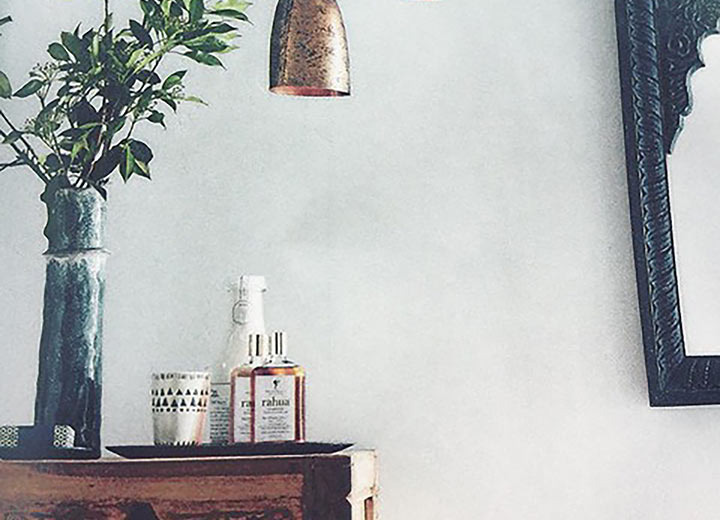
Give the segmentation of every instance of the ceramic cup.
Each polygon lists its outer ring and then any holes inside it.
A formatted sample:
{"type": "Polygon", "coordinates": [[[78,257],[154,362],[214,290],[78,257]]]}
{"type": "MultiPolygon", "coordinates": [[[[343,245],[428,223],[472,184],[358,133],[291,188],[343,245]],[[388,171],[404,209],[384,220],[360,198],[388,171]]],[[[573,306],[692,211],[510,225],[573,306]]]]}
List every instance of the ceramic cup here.
{"type": "Polygon", "coordinates": [[[204,428],[207,412],[210,390],[210,375],[206,372],[167,372],[153,374],[151,392],[154,435],[154,444],[159,445],[194,445],[202,442],[204,428]]]}

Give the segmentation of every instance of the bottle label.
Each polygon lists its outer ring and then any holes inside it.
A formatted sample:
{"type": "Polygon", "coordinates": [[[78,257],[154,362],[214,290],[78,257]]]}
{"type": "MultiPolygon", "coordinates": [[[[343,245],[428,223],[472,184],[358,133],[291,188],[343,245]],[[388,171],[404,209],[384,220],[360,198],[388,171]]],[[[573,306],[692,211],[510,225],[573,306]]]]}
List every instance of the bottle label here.
{"type": "Polygon", "coordinates": [[[230,394],[231,388],[229,383],[211,383],[210,410],[210,442],[224,444],[229,441],[230,394]]]}
{"type": "Polygon", "coordinates": [[[234,380],[234,409],[232,410],[233,416],[233,442],[251,442],[251,378],[248,376],[243,376],[237,375],[234,380]]]}
{"type": "Polygon", "coordinates": [[[255,442],[282,441],[294,441],[296,437],[296,390],[295,375],[264,375],[255,377],[255,442]]]}

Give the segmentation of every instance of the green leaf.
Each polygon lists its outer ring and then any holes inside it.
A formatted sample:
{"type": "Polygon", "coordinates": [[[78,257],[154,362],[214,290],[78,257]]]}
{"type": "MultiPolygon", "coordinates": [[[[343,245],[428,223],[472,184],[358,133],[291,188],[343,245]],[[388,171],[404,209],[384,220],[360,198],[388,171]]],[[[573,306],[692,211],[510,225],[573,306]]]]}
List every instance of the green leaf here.
{"type": "Polygon", "coordinates": [[[171,8],[172,0],[162,0],[161,7],[161,9],[165,17],[169,17],[171,8]]]}
{"type": "Polygon", "coordinates": [[[250,21],[246,14],[240,11],[233,9],[214,9],[210,12],[212,14],[228,18],[232,18],[246,22],[250,22],[250,21]]]}
{"type": "Polygon", "coordinates": [[[138,63],[134,65],[134,69],[137,71],[144,69],[147,65],[158,57],[163,55],[166,51],[160,49],[156,51],[147,55],[138,63]]]}
{"type": "Polygon", "coordinates": [[[167,95],[162,95],[160,99],[166,104],[175,112],[176,112],[178,107],[176,102],[171,96],[167,95]]]}
{"type": "Polygon", "coordinates": [[[90,173],[90,178],[96,181],[103,179],[109,176],[119,165],[124,156],[123,150],[121,146],[117,145],[112,148],[95,163],[90,173]]]}
{"type": "Polygon", "coordinates": [[[84,132],[77,128],[68,128],[59,134],[60,137],[67,138],[72,142],[81,136],[84,132]]]}
{"type": "Polygon", "coordinates": [[[245,11],[252,3],[245,0],[221,0],[216,3],[214,7],[217,9],[232,9],[238,11],[245,11]]]}
{"type": "Polygon", "coordinates": [[[200,98],[196,96],[189,96],[181,98],[183,99],[181,100],[191,102],[195,103],[200,104],[207,106],[209,106],[207,102],[200,98]]]}
{"type": "Polygon", "coordinates": [[[127,119],[128,118],[124,117],[122,118],[121,118],[116,121],[109,124],[109,131],[112,136],[113,136],[122,130],[126,123],[127,119]]]}
{"type": "Polygon", "coordinates": [[[57,155],[53,153],[48,156],[45,160],[45,165],[49,170],[54,172],[58,171],[62,168],[62,164],[59,159],[57,155]]]}
{"type": "Polygon", "coordinates": [[[8,145],[12,144],[22,137],[22,133],[18,131],[12,131],[4,138],[3,143],[4,144],[8,145]]]}
{"type": "Polygon", "coordinates": [[[64,97],[68,95],[71,91],[72,90],[72,86],[68,84],[64,85],[58,89],[57,94],[58,97],[64,97]]]}
{"type": "Polygon", "coordinates": [[[87,143],[83,140],[74,143],[71,152],[71,160],[73,161],[77,158],[80,153],[87,150],[87,143]]]}
{"type": "Polygon", "coordinates": [[[99,33],[97,33],[93,35],[91,46],[91,53],[94,58],[99,58],[100,50],[100,46],[101,38],[99,33]]]}
{"type": "Polygon", "coordinates": [[[146,164],[152,161],[154,156],[152,151],[147,144],[141,141],[133,139],[129,141],[129,148],[134,158],[146,164]]]}
{"type": "Polygon", "coordinates": [[[146,15],[150,15],[154,14],[159,7],[160,7],[156,0],[141,0],[141,8],[146,15]]]}
{"type": "Polygon", "coordinates": [[[170,12],[170,16],[176,17],[180,17],[182,16],[184,11],[184,7],[181,0],[174,0],[171,5],[170,12]]]}
{"type": "Polygon", "coordinates": [[[135,160],[130,147],[127,143],[124,147],[124,156],[120,163],[120,173],[124,181],[127,182],[130,178],[134,172],[135,168],[135,160]]]}
{"type": "Polygon", "coordinates": [[[214,53],[228,50],[231,46],[213,35],[209,35],[201,38],[195,39],[194,41],[186,42],[185,46],[193,50],[208,53],[214,53]]]}
{"type": "Polygon", "coordinates": [[[164,90],[168,90],[180,84],[181,84],[182,80],[186,74],[188,70],[181,70],[174,73],[167,77],[163,83],[162,88],[164,90]]]}
{"type": "Polygon", "coordinates": [[[152,39],[148,31],[141,24],[134,20],[130,20],[129,24],[131,32],[140,43],[148,47],[152,47],[153,43],[152,39]]]}
{"type": "Polygon", "coordinates": [[[136,75],[137,80],[146,84],[150,85],[154,85],[159,84],[161,80],[159,76],[155,72],[146,69],[139,71],[136,75]]]}
{"type": "Polygon", "coordinates": [[[59,61],[70,61],[70,56],[64,46],[57,42],[54,42],[49,45],[48,49],[48,53],[55,59],[59,61]]]}
{"type": "Polygon", "coordinates": [[[190,58],[199,63],[211,66],[219,66],[224,68],[223,63],[216,57],[210,54],[204,52],[198,51],[190,51],[183,54],[190,58]]]}
{"type": "Polygon", "coordinates": [[[0,98],[12,98],[12,89],[10,81],[6,74],[0,71],[0,98]]]}
{"type": "Polygon", "coordinates": [[[48,104],[40,111],[36,117],[36,121],[42,122],[51,116],[59,104],[61,99],[57,98],[48,104]]]}
{"type": "Polygon", "coordinates": [[[12,22],[12,18],[10,16],[7,16],[0,18],[0,26],[4,25],[8,23],[12,22]]]}
{"type": "Polygon", "coordinates": [[[166,128],[165,121],[164,123],[165,116],[166,115],[161,112],[157,111],[153,111],[148,118],[149,121],[153,123],[162,125],[165,129],[166,128]]]}
{"type": "Polygon", "coordinates": [[[74,125],[81,127],[90,123],[97,123],[101,121],[101,117],[96,108],[87,101],[86,100],[82,100],[70,109],[69,118],[74,125]]]}
{"type": "Polygon", "coordinates": [[[152,179],[151,178],[149,167],[147,164],[141,161],[136,159],[135,163],[136,169],[135,167],[135,172],[139,175],[148,179],[152,179]]]}
{"type": "Polygon", "coordinates": [[[107,200],[107,191],[102,185],[98,184],[94,184],[93,187],[96,189],[103,199],[103,200],[107,200]]]}
{"type": "Polygon", "coordinates": [[[152,3],[148,0],[140,0],[140,5],[144,15],[148,16],[153,14],[155,10],[155,8],[152,3]]]}
{"type": "Polygon", "coordinates": [[[12,18],[10,16],[6,16],[2,18],[0,18],[0,26],[4,25],[8,23],[12,22],[12,18]]]}
{"type": "Polygon", "coordinates": [[[189,13],[190,11],[190,22],[194,23],[200,20],[204,13],[205,9],[204,0],[190,0],[189,13]]]}
{"type": "Polygon", "coordinates": [[[141,112],[147,109],[150,105],[153,98],[157,92],[150,88],[147,89],[145,89],[137,100],[136,107],[135,107],[137,111],[141,112]]]}
{"type": "Polygon", "coordinates": [[[14,95],[15,97],[24,98],[36,93],[43,86],[43,82],[37,79],[32,79],[17,91],[14,95]]]}
{"type": "Polygon", "coordinates": [[[67,32],[61,32],[61,39],[63,44],[71,53],[78,61],[82,60],[86,50],[83,45],[82,41],[76,34],[67,32]]]}
{"type": "Polygon", "coordinates": [[[233,26],[224,22],[213,24],[208,28],[211,33],[219,34],[223,34],[231,32],[237,29],[233,26]]]}
{"type": "Polygon", "coordinates": [[[146,51],[145,48],[141,48],[134,51],[133,51],[128,60],[127,65],[129,68],[133,68],[134,65],[144,56],[146,51]]]}
{"type": "Polygon", "coordinates": [[[80,130],[90,130],[104,125],[100,122],[91,122],[82,125],[77,128],[80,130]]]}

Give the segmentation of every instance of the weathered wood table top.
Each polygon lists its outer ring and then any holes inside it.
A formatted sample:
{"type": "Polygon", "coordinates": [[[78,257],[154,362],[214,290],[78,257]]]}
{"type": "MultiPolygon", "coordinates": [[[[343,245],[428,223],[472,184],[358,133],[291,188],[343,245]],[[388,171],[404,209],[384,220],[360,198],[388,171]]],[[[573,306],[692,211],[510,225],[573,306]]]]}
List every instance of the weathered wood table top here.
{"type": "Polygon", "coordinates": [[[0,462],[0,515],[4,520],[47,519],[60,520],[151,519],[172,520],[376,520],[377,473],[375,451],[352,449],[329,455],[239,457],[147,460],[103,459],[96,461],[64,461],[0,462]]]}

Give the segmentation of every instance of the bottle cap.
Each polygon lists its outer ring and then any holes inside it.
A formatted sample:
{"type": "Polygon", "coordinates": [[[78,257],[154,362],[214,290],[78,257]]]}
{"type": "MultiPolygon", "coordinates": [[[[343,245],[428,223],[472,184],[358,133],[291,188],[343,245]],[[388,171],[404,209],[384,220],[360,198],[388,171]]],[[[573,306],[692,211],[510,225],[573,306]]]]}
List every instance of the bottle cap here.
{"type": "Polygon", "coordinates": [[[241,275],[238,281],[239,300],[247,300],[250,293],[257,292],[265,292],[267,289],[266,281],[264,276],[248,275],[241,275]]]}
{"type": "Polygon", "coordinates": [[[249,334],[248,339],[248,353],[251,358],[264,358],[266,353],[267,347],[267,336],[264,334],[249,334]]]}
{"type": "MultiPolygon", "coordinates": [[[[250,306],[254,300],[250,296],[254,294],[262,299],[262,295],[267,289],[267,285],[264,276],[246,275],[241,275],[235,287],[237,291],[236,298],[232,311],[232,321],[239,325],[246,325],[248,321],[249,304],[250,306]]],[[[259,310],[262,315],[261,300],[259,310]]],[[[264,325],[259,329],[264,331],[264,325]]],[[[257,331],[258,327],[253,327],[257,331]]]]}
{"type": "Polygon", "coordinates": [[[270,342],[270,347],[271,355],[277,357],[285,357],[287,354],[287,334],[283,331],[275,331],[272,335],[270,342]]]}

